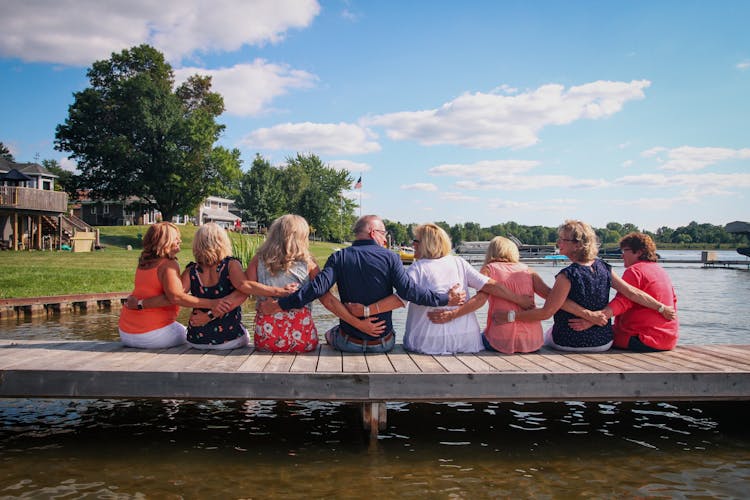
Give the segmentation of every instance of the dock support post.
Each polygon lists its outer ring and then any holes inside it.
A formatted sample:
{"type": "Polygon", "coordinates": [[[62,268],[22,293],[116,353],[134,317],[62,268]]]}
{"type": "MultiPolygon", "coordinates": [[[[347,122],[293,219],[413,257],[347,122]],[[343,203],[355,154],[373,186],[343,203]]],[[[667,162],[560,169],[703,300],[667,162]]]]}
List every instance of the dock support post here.
{"type": "Polygon", "coordinates": [[[385,430],[387,425],[387,410],[385,402],[375,402],[369,401],[362,404],[362,415],[364,428],[369,431],[371,439],[377,439],[379,431],[385,430]]]}

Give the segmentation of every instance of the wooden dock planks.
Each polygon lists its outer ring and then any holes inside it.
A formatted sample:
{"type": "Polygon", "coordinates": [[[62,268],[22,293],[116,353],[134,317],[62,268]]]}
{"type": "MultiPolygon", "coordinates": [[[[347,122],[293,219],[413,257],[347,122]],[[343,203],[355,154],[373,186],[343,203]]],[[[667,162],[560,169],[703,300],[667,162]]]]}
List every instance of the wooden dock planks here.
{"type": "Polygon", "coordinates": [[[80,341],[0,341],[0,397],[171,398],[200,399],[293,399],[341,401],[531,401],[594,400],[750,400],[750,346],[718,345],[680,346],[672,352],[636,353],[615,350],[596,354],[566,353],[544,349],[536,354],[512,355],[486,352],[448,356],[433,356],[406,352],[400,344],[391,353],[370,355],[341,353],[324,344],[312,353],[282,354],[259,352],[250,347],[227,351],[201,351],[182,346],[169,349],[141,350],[124,347],[118,342],[80,341]]]}

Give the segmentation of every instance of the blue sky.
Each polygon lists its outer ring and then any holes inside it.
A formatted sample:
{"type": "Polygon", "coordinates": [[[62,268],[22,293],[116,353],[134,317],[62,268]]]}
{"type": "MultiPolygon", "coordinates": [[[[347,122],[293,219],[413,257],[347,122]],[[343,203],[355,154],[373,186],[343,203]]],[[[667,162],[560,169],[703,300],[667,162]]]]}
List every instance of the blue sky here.
{"type": "Polygon", "coordinates": [[[0,34],[0,105],[4,111],[0,137],[20,162],[54,158],[72,170],[76,166],[53,148],[55,126],[65,120],[73,93],[89,85],[85,73],[94,61],[141,43],[150,43],[167,55],[179,81],[192,73],[212,74],[215,89],[225,97],[223,146],[240,149],[246,169],[258,152],[278,166],[295,153],[316,153],[331,166],[350,170],[355,181],[361,174],[364,188],[349,193],[369,212],[403,222],[477,222],[484,226],[508,221],[555,226],[568,218],[581,219],[599,227],[611,221],[630,222],[652,231],[663,225],[675,228],[695,220],[719,225],[750,218],[750,28],[750,2],[742,1],[517,1],[273,0],[263,1],[133,0],[126,2],[90,0],[4,0],[0,5],[4,28],[0,34]]]}

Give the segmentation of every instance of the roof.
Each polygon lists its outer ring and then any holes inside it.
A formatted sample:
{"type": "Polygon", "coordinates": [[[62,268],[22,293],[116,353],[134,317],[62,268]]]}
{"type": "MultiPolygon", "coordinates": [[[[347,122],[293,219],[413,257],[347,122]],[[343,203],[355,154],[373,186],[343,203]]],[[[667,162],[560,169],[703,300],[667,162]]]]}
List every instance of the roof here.
{"type": "Polygon", "coordinates": [[[15,169],[29,176],[38,177],[42,176],[56,178],[59,176],[53,174],[41,165],[36,163],[19,163],[10,161],[0,157],[0,173],[8,172],[15,169]]]}
{"type": "Polygon", "coordinates": [[[725,230],[730,233],[750,233],[750,223],[742,221],[735,221],[729,223],[725,226],[725,230]]]}
{"type": "Polygon", "coordinates": [[[220,209],[204,208],[202,212],[204,218],[216,221],[226,221],[233,222],[241,218],[239,217],[229,212],[230,211],[220,209]]]}
{"type": "Polygon", "coordinates": [[[9,171],[10,172],[4,173],[0,173],[0,179],[7,181],[29,181],[33,179],[18,170],[14,168],[9,171]]]}

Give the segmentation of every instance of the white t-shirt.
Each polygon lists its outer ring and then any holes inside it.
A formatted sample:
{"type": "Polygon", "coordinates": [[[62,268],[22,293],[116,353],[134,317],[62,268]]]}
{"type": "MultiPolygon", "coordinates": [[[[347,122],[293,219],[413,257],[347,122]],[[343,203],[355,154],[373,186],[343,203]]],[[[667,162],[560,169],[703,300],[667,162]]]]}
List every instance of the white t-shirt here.
{"type": "MultiPolygon", "coordinates": [[[[472,353],[484,350],[481,338],[481,329],[474,313],[464,315],[450,322],[442,324],[432,323],[427,316],[428,312],[434,309],[454,308],[456,307],[430,307],[409,303],[404,340],[405,348],[411,351],[432,354],[472,353]]],[[[436,292],[447,292],[454,284],[459,283],[464,290],[468,287],[480,290],[490,278],[483,275],[462,258],[450,255],[437,259],[419,259],[407,268],[407,274],[418,284],[436,292]]]]}

